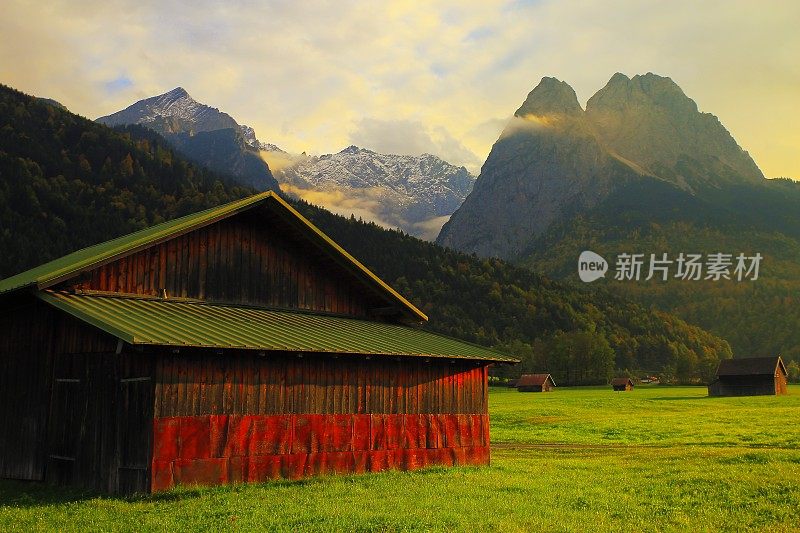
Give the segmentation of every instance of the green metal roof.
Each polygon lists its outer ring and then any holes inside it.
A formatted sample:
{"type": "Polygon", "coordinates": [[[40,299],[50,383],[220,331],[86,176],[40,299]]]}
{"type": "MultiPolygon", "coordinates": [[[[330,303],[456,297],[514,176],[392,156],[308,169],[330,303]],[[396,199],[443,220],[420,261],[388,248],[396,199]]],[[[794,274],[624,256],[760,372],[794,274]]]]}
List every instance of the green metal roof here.
{"type": "Polygon", "coordinates": [[[241,349],[277,351],[432,357],[515,363],[517,359],[496,351],[408,326],[314,313],[212,304],[199,301],[133,297],[106,294],[74,294],[40,290],[38,297],[53,306],[118,338],[133,345],[147,345],[241,349]]]}
{"type": "Polygon", "coordinates": [[[88,270],[92,270],[106,263],[198,228],[208,225],[259,205],[268,205],[285,220],[296,227],[308,238],[350,270],[364,282],[391,301],[399,304],[399,308],[416,320],[427,320],[427,316],[358,261],[271,190],[250,197],[173,220],[112,240],[82,249],[29,270],[0,281],[0,294],[32,286],[43,289],[88,270]]]}

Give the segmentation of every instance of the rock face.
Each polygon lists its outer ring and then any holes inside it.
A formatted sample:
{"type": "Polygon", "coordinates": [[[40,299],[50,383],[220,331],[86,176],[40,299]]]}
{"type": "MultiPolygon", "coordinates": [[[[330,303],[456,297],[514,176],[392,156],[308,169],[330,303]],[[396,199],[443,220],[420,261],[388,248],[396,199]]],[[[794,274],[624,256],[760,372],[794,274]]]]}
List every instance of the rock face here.
{"type": "MultiPolygon", "coordinates": [[[[293,162],[274,173],[285,189],[302,196],[304,191],[326,192],[333,195],[326,199],[370,211],[381,224],[399,228],[411,234],[432,240],[436,236],[443,221],[457,209],[472,188],[474,177],[463,167],[456,167],[429,153],[417,156],[382,154],[351,145],[338,153],[319,156],[293,156],[293,162]]],[[[262,148],[271,152],[276,152],[285,157],[286,153],[273,145],[263,145],[262,148]]],[[[317,194],[310,200],[325,204],[326,196],[317,194]]]]}
{"type": "Polygon", "coordinates": [[[241,126],[229,115],[217,109],[195,101],[183,88],[179,87],[166,93],[139,101],[125,109],[107,116],[101,117],[95,121],[111,126],[130,124],[139,124],[155,131],[163,136],[187,157],[220,173],[232,176],[237,182],[261,190],[271,189],[278,190],[278,186],[267,164],[260,158],[258,142],[252,128],[241,126]]]}
{"type": "Polygon", "coordinates": [[[570,86],[553,78],[544,78],[528,96],[493,147],[470,195],[444,226],[437,240],[442,245],[482,255],[514,259],[529,251],[535,240],[555,223],[592,208],[604,200],[616,189],[637,180],[665,181],[694,194],[702,194],[729,183],[751,183],[764,180],[760,170],[713,115],[699,112],[695,103],[670,79],[652,74],[629,77],[616,73],[604,88],[589,100],[584,112],[570,86]]]}

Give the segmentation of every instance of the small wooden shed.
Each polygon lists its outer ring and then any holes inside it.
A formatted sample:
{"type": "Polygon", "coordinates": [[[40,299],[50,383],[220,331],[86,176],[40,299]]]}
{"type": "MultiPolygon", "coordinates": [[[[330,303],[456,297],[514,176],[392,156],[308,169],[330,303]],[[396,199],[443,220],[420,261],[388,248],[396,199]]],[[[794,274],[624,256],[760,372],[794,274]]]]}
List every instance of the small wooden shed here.
{"type": "Polygon", "coordinates": [[[556,385],[551,375],[549,374],[524,374],[517,380],[516,387],[519,392],[550,392],[556,385]]]}
{"type": "Polygon", "coordinates": [[[611,384],[614,391],[628,391],[633,390],[634,386],[633,382],[630,378],[626,377],[616,377],[618,378],[613,378],[611,384]]]}
{"type": "Polygon", "coordinates": [[[0,477],[47,481],[115,493],[159,491],[180,484],[220,484],[314,475],[417,468],[428,465],[489,464],[488,365],[518,361],[501,353],[422,330],[426,316],[272,192],[266,192],[81,250],[0,282],[0,477]]]}
{"type": "Polygon", "coordinates": [[[779,395],[788,394],[787,379],[787,370],[780,356],[776,357],[764,357],[727,359],[720,361],[715,378],[708,386],[709,396],[740,396],[763,395],[779,395]]]}

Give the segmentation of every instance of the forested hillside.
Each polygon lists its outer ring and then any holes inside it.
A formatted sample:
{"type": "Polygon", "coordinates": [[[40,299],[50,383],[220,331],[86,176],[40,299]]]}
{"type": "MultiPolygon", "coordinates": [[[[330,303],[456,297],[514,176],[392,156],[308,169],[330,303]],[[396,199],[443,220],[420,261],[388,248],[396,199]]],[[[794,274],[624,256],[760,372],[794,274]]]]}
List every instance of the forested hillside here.
{"type": "Polygon", "coordinates": [[[216,175],[181,158],[158,135],[138,126],[114,130],[0,85],[0,274],[1,278],[82,247],[249,194],[249,190],[228,185],[216,175]]]}
{"type": "MultiPolygon", "coordinates": [[[[603,382],[616,369],[659,371],[685,379],[697,375],[707,378],[719,359],[732,355],[726,342],[667,314],[654,312],[601,291],[593,293],[581,291],[497,260],[485,260],[444,249],[401,233],[335,215],[307,204],[298,204],[298,209],[431,316],[430,329],[486,345],[501,347],[524,358],[523,365],[494,369],[510,375],[532,370],[553,372],[562,383],[603,382]]],[[[184,160],[153,133],[139,128],[112,130],[8,88],[0,88],[0,277],[5,277],[78,248],[252,193],[184,160]]]]}
{"type": "Polygon", "coordinates": [[[548,231],[521,262],[537,271],[546,272],[557,278],[576,279],[575,260],[583,250],[590,248],[612,262],[612,271],[605,279],[592,284],[631,300],[671,312],[729,340],[737,357],[782,355],[785,361],[800,361],[800,201],[800,183],[789,180],[764,180],[760,183],[717,189],[695,197],[666,184],[644,182],[622,188],[598,207],[548,231]],[[722,252],[732,254],[763,255],[756,281],[719,280],[615,281],[613,273],[614,258],[623,253],[666,254],[674,260],[679,253],[722,252]]]}

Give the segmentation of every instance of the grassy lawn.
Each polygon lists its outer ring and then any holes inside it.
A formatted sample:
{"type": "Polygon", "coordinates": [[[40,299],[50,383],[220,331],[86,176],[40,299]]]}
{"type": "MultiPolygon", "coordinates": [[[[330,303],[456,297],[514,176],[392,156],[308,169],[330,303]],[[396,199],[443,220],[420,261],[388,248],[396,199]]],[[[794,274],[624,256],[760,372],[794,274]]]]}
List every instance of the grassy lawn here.
{"type": "Polygon", "coordinates": [[[490,396],[493,441],[492,466],[484,468],[429,469],[411,473],[400,472],[206,489],[184,488],[148,497],[121,499],[100,497],[17,482],[0,481],[0,530],[152,530],[161,531],[211,529],[251,530],[264,529],[305,530],[404,530],[593,531],[612,530],[681,531],[718,530],[800,531],[800,387],[792,387],[788,397],[706,398],[705,388],[652,386],[615,394],[610,387],[563,389],[547,394],[525,394],[494,388],[490,396]]]}

